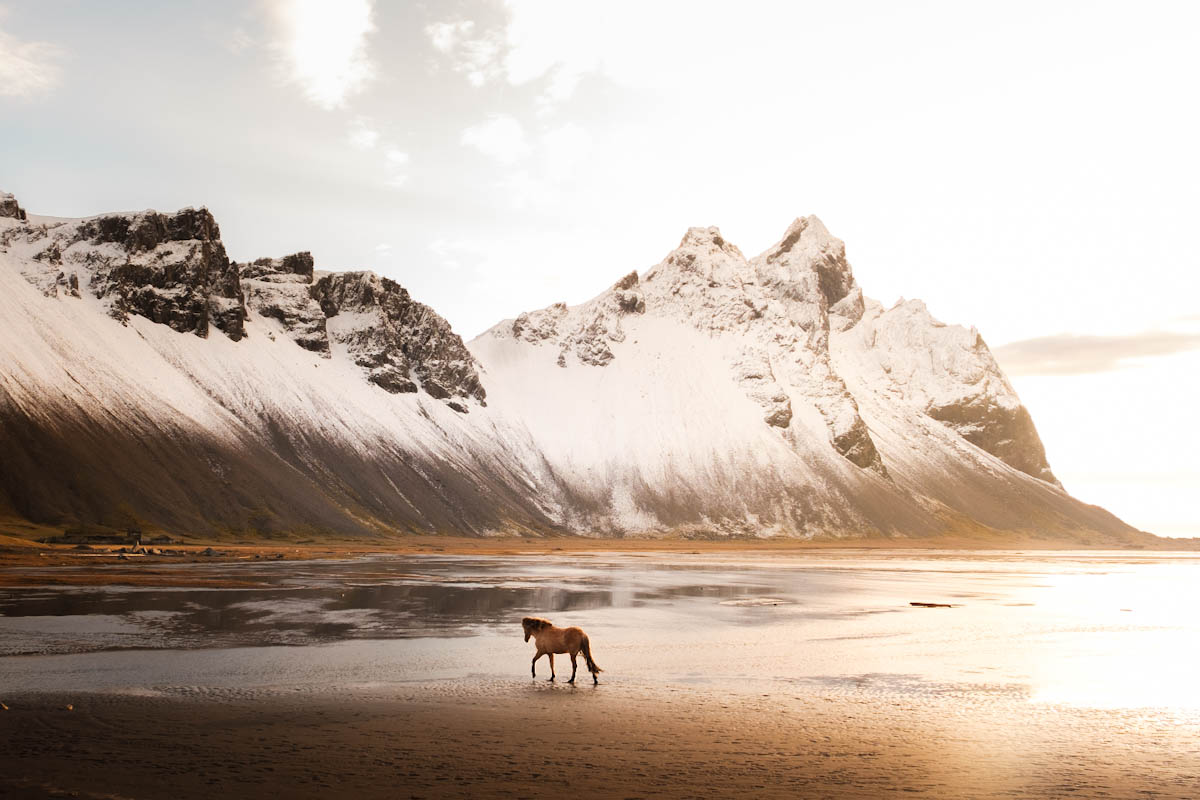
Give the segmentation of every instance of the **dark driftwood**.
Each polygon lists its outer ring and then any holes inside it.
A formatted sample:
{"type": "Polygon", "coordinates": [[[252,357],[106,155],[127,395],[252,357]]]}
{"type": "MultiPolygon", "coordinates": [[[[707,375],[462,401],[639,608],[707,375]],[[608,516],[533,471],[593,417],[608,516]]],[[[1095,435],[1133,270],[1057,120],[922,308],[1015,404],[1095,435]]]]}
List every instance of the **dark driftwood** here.
{"type": "Polygon", "coordinates": [[[955,607],[951,604],[922,602],[910,602],[910,606],[928,608],[950,608],[955,607]]]}

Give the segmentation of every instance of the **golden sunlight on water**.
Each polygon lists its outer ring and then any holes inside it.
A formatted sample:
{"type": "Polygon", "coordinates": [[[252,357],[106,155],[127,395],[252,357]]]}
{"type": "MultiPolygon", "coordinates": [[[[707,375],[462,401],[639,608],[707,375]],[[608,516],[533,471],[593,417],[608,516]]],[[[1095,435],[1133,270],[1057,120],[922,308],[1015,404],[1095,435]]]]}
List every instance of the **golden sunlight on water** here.
{"type": "Polygon", "coordinates": [[[1096,708],[1161,708],[1200,709],[1200,683],[1197,679],[1197,665],[1200,661],[1200,580],[1196,580],[1197,565],[1189,559],[1187,564],[1158,563],[1130,572],[1115,571],[1104,575],[1073,573],[1046,576],[1047,590],[1035,590],[1039,607],[1059,619],[1060,630],[1031,651],[1036,656],[1029,666],[1033,701],[1096,708]]]}
{"type": "Polygon", "coordinates": [[[80,689],[132,691],[177,686],[389,685],[418,679],[470,683],[482,677],[520,684],[527,676],[529,654],[514,626],[523,614],[549,615],[556,624],[584,626],[603,650],[606,678],[612,686],[786,696],[815,692],[921,702],[950,695],[975,708],[1012,704],[1118,710],[1148,708],[1200,711],[1200,681],[1195,680],[1200,643],[1200,559],[1188,554],[1102,553],[826,552],[797,556],[745,555],[367,559],[277,566],[247,564],[238,571],[261,586],[217,591],[45,590],[0,595],[0,684],[26,691],[80,689]],[[912,608],[911,601],[932,601],[952,608],[912,608]],[[34,663],[23,655],[50,656],[34,663]]]}

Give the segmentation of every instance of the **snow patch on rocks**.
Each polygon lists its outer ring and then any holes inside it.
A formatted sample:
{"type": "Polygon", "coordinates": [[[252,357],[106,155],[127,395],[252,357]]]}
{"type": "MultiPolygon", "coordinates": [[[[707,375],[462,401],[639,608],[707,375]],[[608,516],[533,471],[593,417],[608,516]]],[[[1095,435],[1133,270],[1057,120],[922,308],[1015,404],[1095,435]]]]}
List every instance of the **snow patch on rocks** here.
{"type": "Polygon", "coordinates": [[[125,323],[134,314],[180,331],[206,337],[213,326],[235,341],[244,336],[245,306],[236,267],[227,257],[216,222],[206,209],[187,208],[170,215],[149,211],[45,222],[25,219],[21,225],[8,225],[0,234],[0,247],[23,259],[22,274],[48,296],[66,294],[77,298],[82,290],[101,300],[111,316],[125,323]]]}
{"type": "Polygon", "coordinates": [[[820,420],[821,434],[846,460],[884,476],[887,472],[849,392],[830,366],[828,346],[831,318],[840,330],[861,316],[863,298],[845,260],[844,245],[832,237],[816,217],[795,220],[777,245],[750,261],[714,227],[688,229],[678,248],[640,279],[634,271],[593,300],[573,308],[560,303],[501,324],[485,335],[508,336],[557,350],[557,364],[605,367],[616,358],[613,345],[625,341],[629,317],[644,314],[683,322],[706,335],[731,342],[732,355],[726,366],[733,381],[760,407],[762,423],[785,438],[808,435],[791,431],[796,405],[813,406],[820,420]]]}

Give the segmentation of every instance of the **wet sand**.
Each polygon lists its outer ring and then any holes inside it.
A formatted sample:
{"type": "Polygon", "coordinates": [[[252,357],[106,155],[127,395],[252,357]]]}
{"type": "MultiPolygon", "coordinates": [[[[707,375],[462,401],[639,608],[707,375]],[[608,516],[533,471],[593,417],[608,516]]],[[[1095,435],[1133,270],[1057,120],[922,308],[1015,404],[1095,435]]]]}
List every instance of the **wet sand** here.
{"type": "MultiPolygon", "coordinates": [[[[800,797],[867,798],[918,795],[941,798],[1200,797],[1200,691],[1194,675],[1200,559],[1186,554],[859,551],[698,553],[537,553],[507,556],[424,554],[310,561],[184,563],[159,567],[171,580],[157,589],[131,583],[0,588],[0,723],[0,797],[245,797],[800,797]],[[523,642],[518,619],[529,612],[585,627],[603,668],[601,686],[565,686],[570,661],[558,657],[558,683],[527,676],[533,645],[523,642]],[[952,608],[913,608],[909,601],[943,602],[952,608]]],[[[97,568],[67,565],[48,574],[93,573],[97,568]]]]}
{"type": "Polygon", "coordinates": [[[871,798],[913,795],[946,798],[1081,797],[1195,798],[1200,782],[1195,736],[1181,749],[1178,723],[1168,714],[1140,714],[1117,725],[1095,720],[1098,712],[1075,709],[960,709],[952,702],[899,704],[882,714],[868,704],[818,695],[750,698],[680,690],[654,696],[605,685],[572,687],[531,682],[512,697],[491,687],[442,693],[434,687],[413,687],[397,692],[257,695],[248,697],[38,696],[13,703],[0,717],[0,793],[13,797],[245,798],[406,797],[764,797],[871,798]]]}

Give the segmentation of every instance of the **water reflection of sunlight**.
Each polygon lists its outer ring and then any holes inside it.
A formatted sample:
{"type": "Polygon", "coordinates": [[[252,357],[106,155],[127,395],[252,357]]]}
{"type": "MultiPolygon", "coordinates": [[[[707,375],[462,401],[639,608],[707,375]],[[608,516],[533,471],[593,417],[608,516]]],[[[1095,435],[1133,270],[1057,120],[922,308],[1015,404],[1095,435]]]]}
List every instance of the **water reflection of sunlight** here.
{"type": "Polygon", "coordinates": [[[1048,576],[1043,587],[1030,590],[1039,609],[1056,617],[1059,629],[1030,651],[1034,702],[1106,709],[1156,707],[1200,710],[1200,684],[1197,680],[1195,666],[1200,655],[1200,625],[1195,612],[1200,606],[1200,584],[1191,579],[1195,571],[1193,566],[1159,564],[1128,571],[1117,569],[1106,574],[1077,573],[1048,576]]]}

